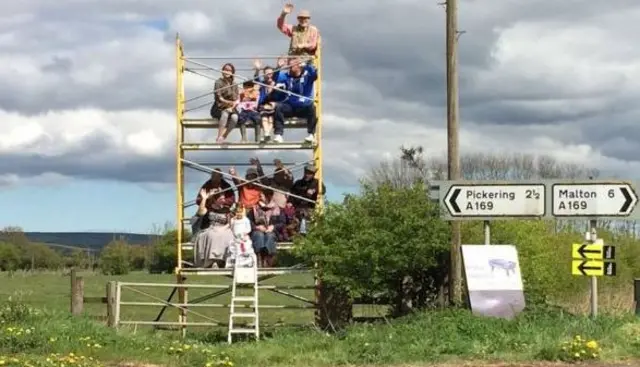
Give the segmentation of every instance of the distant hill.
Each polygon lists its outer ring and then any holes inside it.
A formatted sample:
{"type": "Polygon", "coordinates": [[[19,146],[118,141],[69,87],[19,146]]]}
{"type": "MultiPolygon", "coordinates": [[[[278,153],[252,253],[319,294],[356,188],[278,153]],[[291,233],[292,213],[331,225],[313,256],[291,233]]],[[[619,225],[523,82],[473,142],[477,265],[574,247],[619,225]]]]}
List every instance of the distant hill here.
{"type": "Polygon", "coordinates": [[[122,239],[131,244],[147,245],[160,236],[145,234],[123,233],[89,232],[24,232],[28,239],[32,242],[44,243],[96,249],[101,249],[114,239],[122,239]]]}

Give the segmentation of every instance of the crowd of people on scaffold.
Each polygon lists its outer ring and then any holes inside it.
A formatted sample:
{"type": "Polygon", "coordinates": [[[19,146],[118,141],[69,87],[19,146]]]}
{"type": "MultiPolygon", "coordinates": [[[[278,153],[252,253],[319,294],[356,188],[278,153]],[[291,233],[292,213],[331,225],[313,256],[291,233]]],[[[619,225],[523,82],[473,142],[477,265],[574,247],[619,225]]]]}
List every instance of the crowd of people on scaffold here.
{"type": "Polygon", "coordinates": [[[254,60],[255,78],[244,78],[236,74],[236,67],[231,63],[227,63],[222,66],[222,75],[214,84],[214,102],[210,111],[211,117],[218,120],[218,130],[217,143],[224,143],[229,134],[237,125],[240,129],[242,143],[247,141],[247,127],[254,127],[258,133],[257,140],[263,143],[269,142],[282,143],[286,119],[295,118],[306,121],[308,134],[304,142],[314,144],[317,119],[316,108],[314,102],[314,85],[318,75],[317,69],[314,65],[314,58],[318,46],[319,32],[317,28],[310,24],[310,12],[305,10],[300,11],[297,17],[299,23],[295,25],[285,23],[285,18],[293,9],[293,4],[286,4],[277,20],[277,28],[290,39],[288,55],[278,58],[276,68],[263,64],[261,60],[254,60]]]}
{"type": "Polygon", "coordinates": [[[236,234],[234,223],[243,220],[247,223],[247,243],[258,257],[258,267],[273,267],[278,242],[290,242],[296,235],[305,235],[308,221],[311,217],[319,194],[325,195],[325,186],[319,187],[319,181],[315,177],[317,168],[310,164],[305,165],[303,177],[295,181],[292,172],[278,159],[274,160],[275,169],[272,174],[266,175],[258,158],[253,158],[243,178],[238,175],[234,167],[227,174],[218,169],[213,171],[209,180],[202,185],[196,198],[197,212],[191,219],[192,231],[192,242],[194,246],[194,265],[199,268],[228,267],[230,254],[239,251],[233,247],[238,239],[242,240],[244,233],[236,234]],[[230,177],[232,182],[225,180],[225,176],[230,177]],[[234,187],[238,195],[237,201],[234,187]]]}

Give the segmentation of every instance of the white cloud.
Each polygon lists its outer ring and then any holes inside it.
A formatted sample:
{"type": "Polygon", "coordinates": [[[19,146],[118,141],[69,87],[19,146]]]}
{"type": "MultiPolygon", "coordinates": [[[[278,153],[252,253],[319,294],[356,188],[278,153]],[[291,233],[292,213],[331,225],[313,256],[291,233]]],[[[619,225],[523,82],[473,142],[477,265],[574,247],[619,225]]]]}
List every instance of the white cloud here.
{"type": "Polygon", "coordinates": [[[175,137],[174,121],[169,113],[152,110],[144,110],[111,112],[95,109],[78,109],[54,111],[29,117],[16,113],[0,112],[0,119],[3,123],[3,133],[0,137],[0,154],[17,154],[53,156],[61,156],[75,152],[78,147],[90,141],[99,135],[104,143],[99,152],[93,151],[92,154],[136,155],[163,155],[173,148],[175,137]]]}
{"type": "Polygon", "coordinates": [[[183,33],[188,35],[195,40],[203,40],[212,37],[213,35],[217,36],[226,35],[225,31],[227,24],[224,17],[219,15],[212,19],[202,11],[190,11],[188,12],[181,12],[172,17],[169,23],[170,25],[170,30],[175,33],[183,33]]]}
{"type": "MultiPolygon", "coordinates": [[[[3,157],[0,185],[16,184],[57,169],[62,177],[129,179],[151,185],[172,180],[175,137],[175,105],[174,32],[179,30],[189,55],[244,55],[248,59],[234,61],[238,69],[250,68],[253,55],[282,53],[288,41],[274,27],[280,4],[245,0],[233,4],[194,0],[185,4],[164,0],[141,0],[136,2],[62,1],[47,3],[26,0],[8,7],[0,17],[0,79],[4,89],[0,92],[0,153],[3,157]],[[166,22],[170,28],[166,33],[149,24],[166,22]]],[[[544,153],[573,162],[586,162],[634,175],[640,164],[639,150],[633,142],[640,137],[634,127],[640,114],[635,100],[639,97],[640,57],[631,23],[640,13],[640,3],[620,0],[601,5],[590,2],[576,10],[552,0],[533,0],[525,5],[517,1],[462,1],[460,27],[468,32],[460,40],[461,74],[461,151],[502,151],[544,153]]],[[[327,179],[342,183],[356,183],[355,178],[380,159],[397,155],[400,145],[423,145],[427,154],[440,155],[446,148],[444,89],[444,12],[434,3],[406,0],[400,4],[387,0],[374,2],[300,4],[311,9],[324,35],[324,148],[327,179]],[[353,16],[360,16],[361,22],[354,26],[353,16]]],[[[214,81],[201,76],[185,74],[187,98],[210,92],[214,81]]],[[[188,132],[192,140],[213,140],[214,131],[188,132]]],[[[211,95],[190,103],[191,107],[211,102],[211,95]]],[[[218,69],[225,60],[202,61],[218,69]]],[[[208,104],[193,115],[208,116],[208,104]]],[[[287,132],[286,137],[292,139],[304,132],[287,132]]],[[[215,80],[218,72],[204,72],[215,80]]],[[[239,152],[230,159],[246,159],[239,152]]]]}
{"type": "Polygon", "coordinates": [[[73,178],[68,176],[62,175],[55,172],[45,172],[36,176],[30,177],[27,179],[19,177],[17,174],[8,174],[0,175],[0,190],[13,188],[19,185],[22,186],[54,186],[63,185],[73,181],[73,178]]]}

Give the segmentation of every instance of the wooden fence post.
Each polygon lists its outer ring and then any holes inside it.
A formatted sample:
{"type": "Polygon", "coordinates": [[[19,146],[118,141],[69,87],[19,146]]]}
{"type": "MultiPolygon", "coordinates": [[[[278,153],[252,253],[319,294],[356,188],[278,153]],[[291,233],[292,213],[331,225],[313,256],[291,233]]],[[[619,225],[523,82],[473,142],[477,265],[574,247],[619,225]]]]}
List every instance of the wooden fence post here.
{"type": "Polygon", "coordinates": [[[115,281],[109,281],[106,288],[107,308],[107,326],[113,328],[117,327],[117,285],[115,281]]]}
{"type": "Polygon", "coordinates": [[[640,278],[636,278],[635,280],[634,278],[634,294],[635,312],[636,316],[640,316],[640,278]]]}
{"type": "Polygon", "coordinates": [[[84,296],[84,283],[83,278],[76,275],[76,270],[72,268],[71,273],[71,301],[70,308],[71,314],[76,316],[82,314],[83,310],[84,296]]]}

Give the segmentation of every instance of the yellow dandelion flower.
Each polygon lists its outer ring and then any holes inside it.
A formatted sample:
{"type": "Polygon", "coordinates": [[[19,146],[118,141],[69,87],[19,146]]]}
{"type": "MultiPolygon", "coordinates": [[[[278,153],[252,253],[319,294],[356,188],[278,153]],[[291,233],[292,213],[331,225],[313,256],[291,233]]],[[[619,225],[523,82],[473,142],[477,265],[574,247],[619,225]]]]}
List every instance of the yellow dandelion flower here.
{"type": "Polygon", "coordinates": [[[586,343],[586,347],[589,349],[596,349],[598,348],[598,344],[595,340],[591,340],[586,343]]]}

